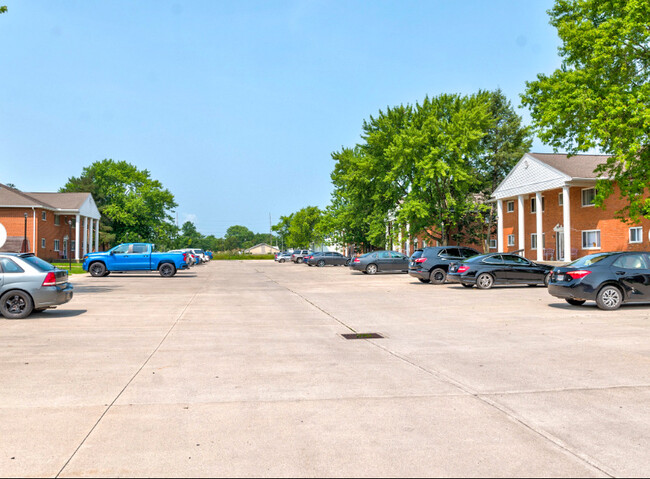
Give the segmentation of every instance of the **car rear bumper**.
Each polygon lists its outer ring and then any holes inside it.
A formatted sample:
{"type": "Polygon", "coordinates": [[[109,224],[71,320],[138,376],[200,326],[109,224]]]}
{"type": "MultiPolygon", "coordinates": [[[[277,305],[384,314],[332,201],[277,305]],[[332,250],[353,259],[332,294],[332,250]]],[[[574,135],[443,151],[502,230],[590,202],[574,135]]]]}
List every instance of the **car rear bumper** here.
{"type": "Polygon", "coordinates": [[[573,299],[592,300],[596,300],[597,292],[590,287],[586,287],[586,285],[579,283],[568,285],[553,283],[548,284],[548,291],[552,296],[563,299],[573,299]]]}
{"type": "Polygon", "coordinates": [[[418,279],[423,279],[427,280],[430,279],[430,275],[429,271],[425,270],[417,269],[409,269],[408,272],[409,275],[418,279]]]}
{"type": "Polygon", "coordinates": [[[73,286],[69,283],[59,286],[49,286],[43,287],[32,293],[35,308],[41,308],[65,304],[71,300],[73,296],[73,286]]]}
{"type": "Polygon", "coordinates": [[[457,273],[448,273],[446,277],[446,281],[449,283],[472,284],[473,286],[476,282],[476,281],[474,277],[467,277],[457,273]]]}

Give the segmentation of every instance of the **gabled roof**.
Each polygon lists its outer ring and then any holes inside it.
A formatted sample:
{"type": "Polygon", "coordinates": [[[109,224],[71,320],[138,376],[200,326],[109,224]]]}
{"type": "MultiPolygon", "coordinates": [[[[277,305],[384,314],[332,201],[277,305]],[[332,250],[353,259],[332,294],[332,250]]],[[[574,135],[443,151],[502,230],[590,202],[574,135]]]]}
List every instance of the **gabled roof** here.
{"type": "Polygon", "coordinates": [[[493,198],[499,199],[559,188],[568,185],[573,181],[581,180],[595,183],[599,176],[593,171],[597,166],[606,162],[609,156],[605,155],[578,155],[571,157],[565,154],[527,153],[522,157],[492,194],[493,198]]]}
{"type": "Polygon", "coordinates": [[[38,207],[56,211],[74,211],[92,218],[99,219],[100,215],[95,204],[91,194],[83,192],[74,193],[23,192],[0,183],[0,207],[38,207]]]}
{"type": "Polygon", "coordinates": [[[606,162],[612,156],[608,155],[578,155],[570,157],[565,154],[531,153],[528,153],[528,155],[544,163],[573,178],[599,178],[594,171],[596,167],[606,162]]]}

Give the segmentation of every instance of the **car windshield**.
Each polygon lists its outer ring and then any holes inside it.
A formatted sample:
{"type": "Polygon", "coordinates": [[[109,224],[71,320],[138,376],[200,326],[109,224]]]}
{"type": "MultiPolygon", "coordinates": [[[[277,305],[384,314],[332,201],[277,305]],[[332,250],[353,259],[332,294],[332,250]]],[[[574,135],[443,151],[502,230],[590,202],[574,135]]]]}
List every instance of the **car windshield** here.
{"type": "Polygon", "coordinates": [[[580,268],[589,266],[609,257],[615,253],[597,253],[588,255],[578,259],[572,262],[566,266],[580,268]]]}
{"type": "Polygon", "coordinates": [[[22,258],[23,261],[29,264],[38,270],[42,272],[52,271],[56,269],[56,267],[49,263],[37,257],[32,256],[22,258]]]}

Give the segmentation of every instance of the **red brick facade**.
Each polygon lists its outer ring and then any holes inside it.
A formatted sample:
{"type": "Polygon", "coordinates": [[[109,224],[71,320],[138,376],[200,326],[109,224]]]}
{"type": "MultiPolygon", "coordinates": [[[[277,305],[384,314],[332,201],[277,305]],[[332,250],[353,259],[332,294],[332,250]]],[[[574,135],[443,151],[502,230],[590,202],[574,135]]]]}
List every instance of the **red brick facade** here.
{"type": "MultiPolygon", "coordinates": [[[[48,261],[64,259],[66,255],[64,237],[69,236],[74,243],[76,233],[75,226],[75,215],[65,214],[58,215],[52,211],[40,208],[17,208],[0,208],[0,223],[6,228],[8,238],[18,238],[23,239],[25,232],[25,213],[27,213],[27,238],[29,245],[29,252],[33,252],[39,257],[48,261]],[[68,224],[68,220],[72,220],[72,229],[68,224]],[[58,226],[55,222],[55,216],[58,216],[58,226]],[[55,240],[58,240],[58,251],[56,247],[55,240]]],[[[82,243],[84,233],[82,220],[81,224],[80,241],[82,243]]],[[[74,259],[74,249],[71,255],[74,259]]]]}
{"type": "MultiPolygon", "coordinates": [[[[582,206],[582,190],[587,187],[570,187],[571,255],[573,259],[600,251],[650,250],[650,241],[648,235],[650,231],[650,220],[643,219],[639,224],[629,224],[614,218],[614,213],[625,205],[624,200],[619,200],[618,190],[606,200],[604,209],[593,206],[582,206]],[[592,249],[583,247],[582,231],[594,231],[600,231],[600,248],[592,249]],[[631,227],[641,227],[640,243],[630,243],[630,231],[631,227]]],[[[563,208],[560,204],[560,195],[563,189],[547,190],[542,193],[544,205],[542,216],[542,229],[544,236],[545,259],[557,260],[557,239],[558,233],[553,229],[558,225],[563,225],[563,208]]],[[[518,198],[503,198],[503,250],[509,252],[519,250],[518,211],[518,198]],[[514,211],[508,211],[508,202],[514,202],[514,211]],[[508,236],[514,235],[514,245],[509,245],[508,236]]],[[[535,260],[538,252],[533,250],[531,235],[536,233],[536,214],[531,212],[531,198],[536,198],[534,194],[525,196],[524,209],[525,257],[535,260]]]]}

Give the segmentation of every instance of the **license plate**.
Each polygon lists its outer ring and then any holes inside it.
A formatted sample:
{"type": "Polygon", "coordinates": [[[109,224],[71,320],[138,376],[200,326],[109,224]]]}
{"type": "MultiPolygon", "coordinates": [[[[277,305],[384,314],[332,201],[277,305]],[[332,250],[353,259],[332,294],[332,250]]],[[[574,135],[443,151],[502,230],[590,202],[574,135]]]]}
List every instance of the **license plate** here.
{"type": "Polygon", "coordinates": [[[557,281],[564,281],[565,275],[563,274],[558,274],[557,277],[557,281]]]}

